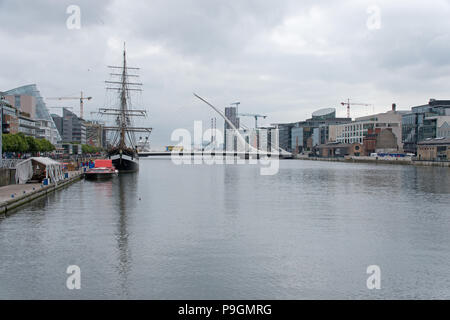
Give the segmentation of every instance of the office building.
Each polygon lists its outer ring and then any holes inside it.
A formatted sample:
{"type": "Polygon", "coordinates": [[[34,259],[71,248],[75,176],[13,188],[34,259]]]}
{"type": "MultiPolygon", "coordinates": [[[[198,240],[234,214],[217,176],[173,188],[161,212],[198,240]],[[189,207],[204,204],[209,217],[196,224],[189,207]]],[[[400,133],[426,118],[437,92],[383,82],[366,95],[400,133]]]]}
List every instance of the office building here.
{"type": "Polygon", "coordinates": [[[338,125],[334,128],[330,129],[336,136],[335,141],[341,143],[358,143],[362,144],[364,142],[364,138],[370,133],[368,132],[374,133],[379,132],[383,129],[390,129],[396,138],[398,150],[402,150],[403,145],[402,142],[402,116],[408,112],[406,111],[397,111],[394,103],[391,110],[387,112],[357,118],[352,122],[338,125]]]}
{"type": "Polygon", "coordinates": [[[329,134],[329,127],[333,125],[351,122],[351,119],[347,118],[336,118],[336,108],[325,108],[313,112],[312,117],[304,121],[284,124],[275,124],[279,130],[280,140],[280,147],[289,152],[300,153],[306,151],[311,151],[314,146],[327,143],[330,139],[329,134]]]}
{"type": "MultiPolygon", "coordinates": [[[[236,145],[237,141],[235,135],[232,128],[229,124],[229,123],[225,121],[224,124],[224,149],[227,150],[236,150],[237,146],[236,145]]],[[[237,108],[235,107],[226,107],[225,110],[225,115],[228,120],[235,126],[235,128],[239,130],[240,126],[240,123],[239,118],[237,114],[237,108]]]]}
{"type": "Polygon", "coordinates": [[[73,142],[82,144],[86,144],[86,127],[83,119],[79,118],[77,115],[66,108],[63,108],[63,117],[52,113],[52,118],[59,133],[62,138],[61,142],[67,143],[71,143],[73,142]]]}
{"type": "Polygon", "coordinates": [[[440,137],[449,138],[450,136],[450,100],[440,100],[430,99],[428,104],[414,107],[411,108],[411,112],[404,114],[402,118],[402,139],[405,152],[416,153],[417,149],[417,143],[426,139],[431,139],[440,137]]]}

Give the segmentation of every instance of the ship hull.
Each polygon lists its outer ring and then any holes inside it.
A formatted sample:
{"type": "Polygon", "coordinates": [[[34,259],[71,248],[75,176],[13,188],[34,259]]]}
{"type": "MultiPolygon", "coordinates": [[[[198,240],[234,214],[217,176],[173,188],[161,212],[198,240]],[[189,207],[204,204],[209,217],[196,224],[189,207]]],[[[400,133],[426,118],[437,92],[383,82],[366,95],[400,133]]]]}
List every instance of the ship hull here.
{"type": "Polygon", "coordinates": [[[123,154],[112,154],[108,156],[112,161],[113,166],[121,173],[131,172],[135,172],[139,170],[139,159],[137,155],[132,156],[123,154]]]}
{"type": "Polygon", "coordinates": [[[85,175],[85,179],[90,180],[108,180],[112,178],[115,174],[113,173],[94,173],[86,172],[85,175]]]}

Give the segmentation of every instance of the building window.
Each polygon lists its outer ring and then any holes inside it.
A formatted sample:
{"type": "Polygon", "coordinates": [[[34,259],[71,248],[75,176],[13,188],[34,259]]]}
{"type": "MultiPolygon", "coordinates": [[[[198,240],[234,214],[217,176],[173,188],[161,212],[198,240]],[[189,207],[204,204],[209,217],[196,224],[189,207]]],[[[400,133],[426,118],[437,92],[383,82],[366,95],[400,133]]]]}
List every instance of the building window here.
{"type": "Polygon", "coordinates": [[[15,107],[19,109],[20,109],[21,104],[20,101],[20,95],[15,95],[15,107]]]}

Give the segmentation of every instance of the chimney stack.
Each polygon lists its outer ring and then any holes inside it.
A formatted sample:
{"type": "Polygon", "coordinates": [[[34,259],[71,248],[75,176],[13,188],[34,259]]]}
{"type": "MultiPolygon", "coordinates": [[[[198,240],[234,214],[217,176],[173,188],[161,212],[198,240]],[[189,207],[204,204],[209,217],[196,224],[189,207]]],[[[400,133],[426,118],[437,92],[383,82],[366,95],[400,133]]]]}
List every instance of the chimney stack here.
{"type": "Polygon", "coordinates": [[[396,109],[396,105],[394,102],[392,105],[392,111],[394,111],[395,113],[396,109]]]}

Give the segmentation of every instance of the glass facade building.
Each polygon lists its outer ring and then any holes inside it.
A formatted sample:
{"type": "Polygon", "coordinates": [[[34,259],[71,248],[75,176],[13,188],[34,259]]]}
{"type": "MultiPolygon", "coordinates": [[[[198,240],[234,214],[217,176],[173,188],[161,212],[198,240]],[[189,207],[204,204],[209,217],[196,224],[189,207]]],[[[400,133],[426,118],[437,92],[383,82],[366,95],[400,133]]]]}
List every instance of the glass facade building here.
{"type": "MultiPolygon", "coordinates": [[[[301,152],[310,150],[314,146],[327,143],[329,140],[329,126],[338,124],[347,123],[352,120],[348,118],[337,118],[327,117],[323,118],[317,116],[307,120],[295,123],[289,125],[291,129],[289,137],[290,145],[286,150],[291,152],[296,151],[301,152]]],[[[280,144],[283,142],[281,138],[281,125],[279,125],[280,131],[280,144]]]]}
{"type": "Polygon", "coordinates": [[[417,143],[426,139],[437,138],[439,129],[437,123],[438,117],[446,117],[450,116],[450,100],[439,100],[431,99],[427,105],[412,107],[410,112],[402,116],[402,135],[403,147],[405,152],[413,153],[417,153],[417,143]]]}
{"type": "Polygon", "coordinates": [[[61,139],[52,118],[49,113],[44,100],[40,93],[35,84],[31,84],[13,89],[5,92],[5,95],[13,95],[15,96],[26,95],[35,97],[36,101],[36,116],[35,114],[36,119],[48,120],[54,132],[55,136],[55,141],[60,141],[61,139]]]}
{"type": "Polygon", "coordinates": [[[279,141],[278,143],[280,148],[288,152],[292,152],[292,146],[291,142],[292,138],[291,131],[295,124],[291,123],[286,123],[288,124],[276,124],[275,126],[277,130],[278,128],[278,137],[279,141]]]}
{"type": "MultiPolygon", "coordinates": [[[[235,150],[236,148],[236,139],[230,136],[234,136],[234,131],[230,125],[225,121],[224,124],[224,150],[235,150]]],[[[236,107],[226,107],[225,110],[225,115],[228,120],[239,130],[240,128],[240,123],[236,107]]]]}
{"type": "Polygon", "coordinates": [[[293,127],[291,131],[291,147],[293,152],[302,152],[303,146],[303,127],[293,127]]]}

